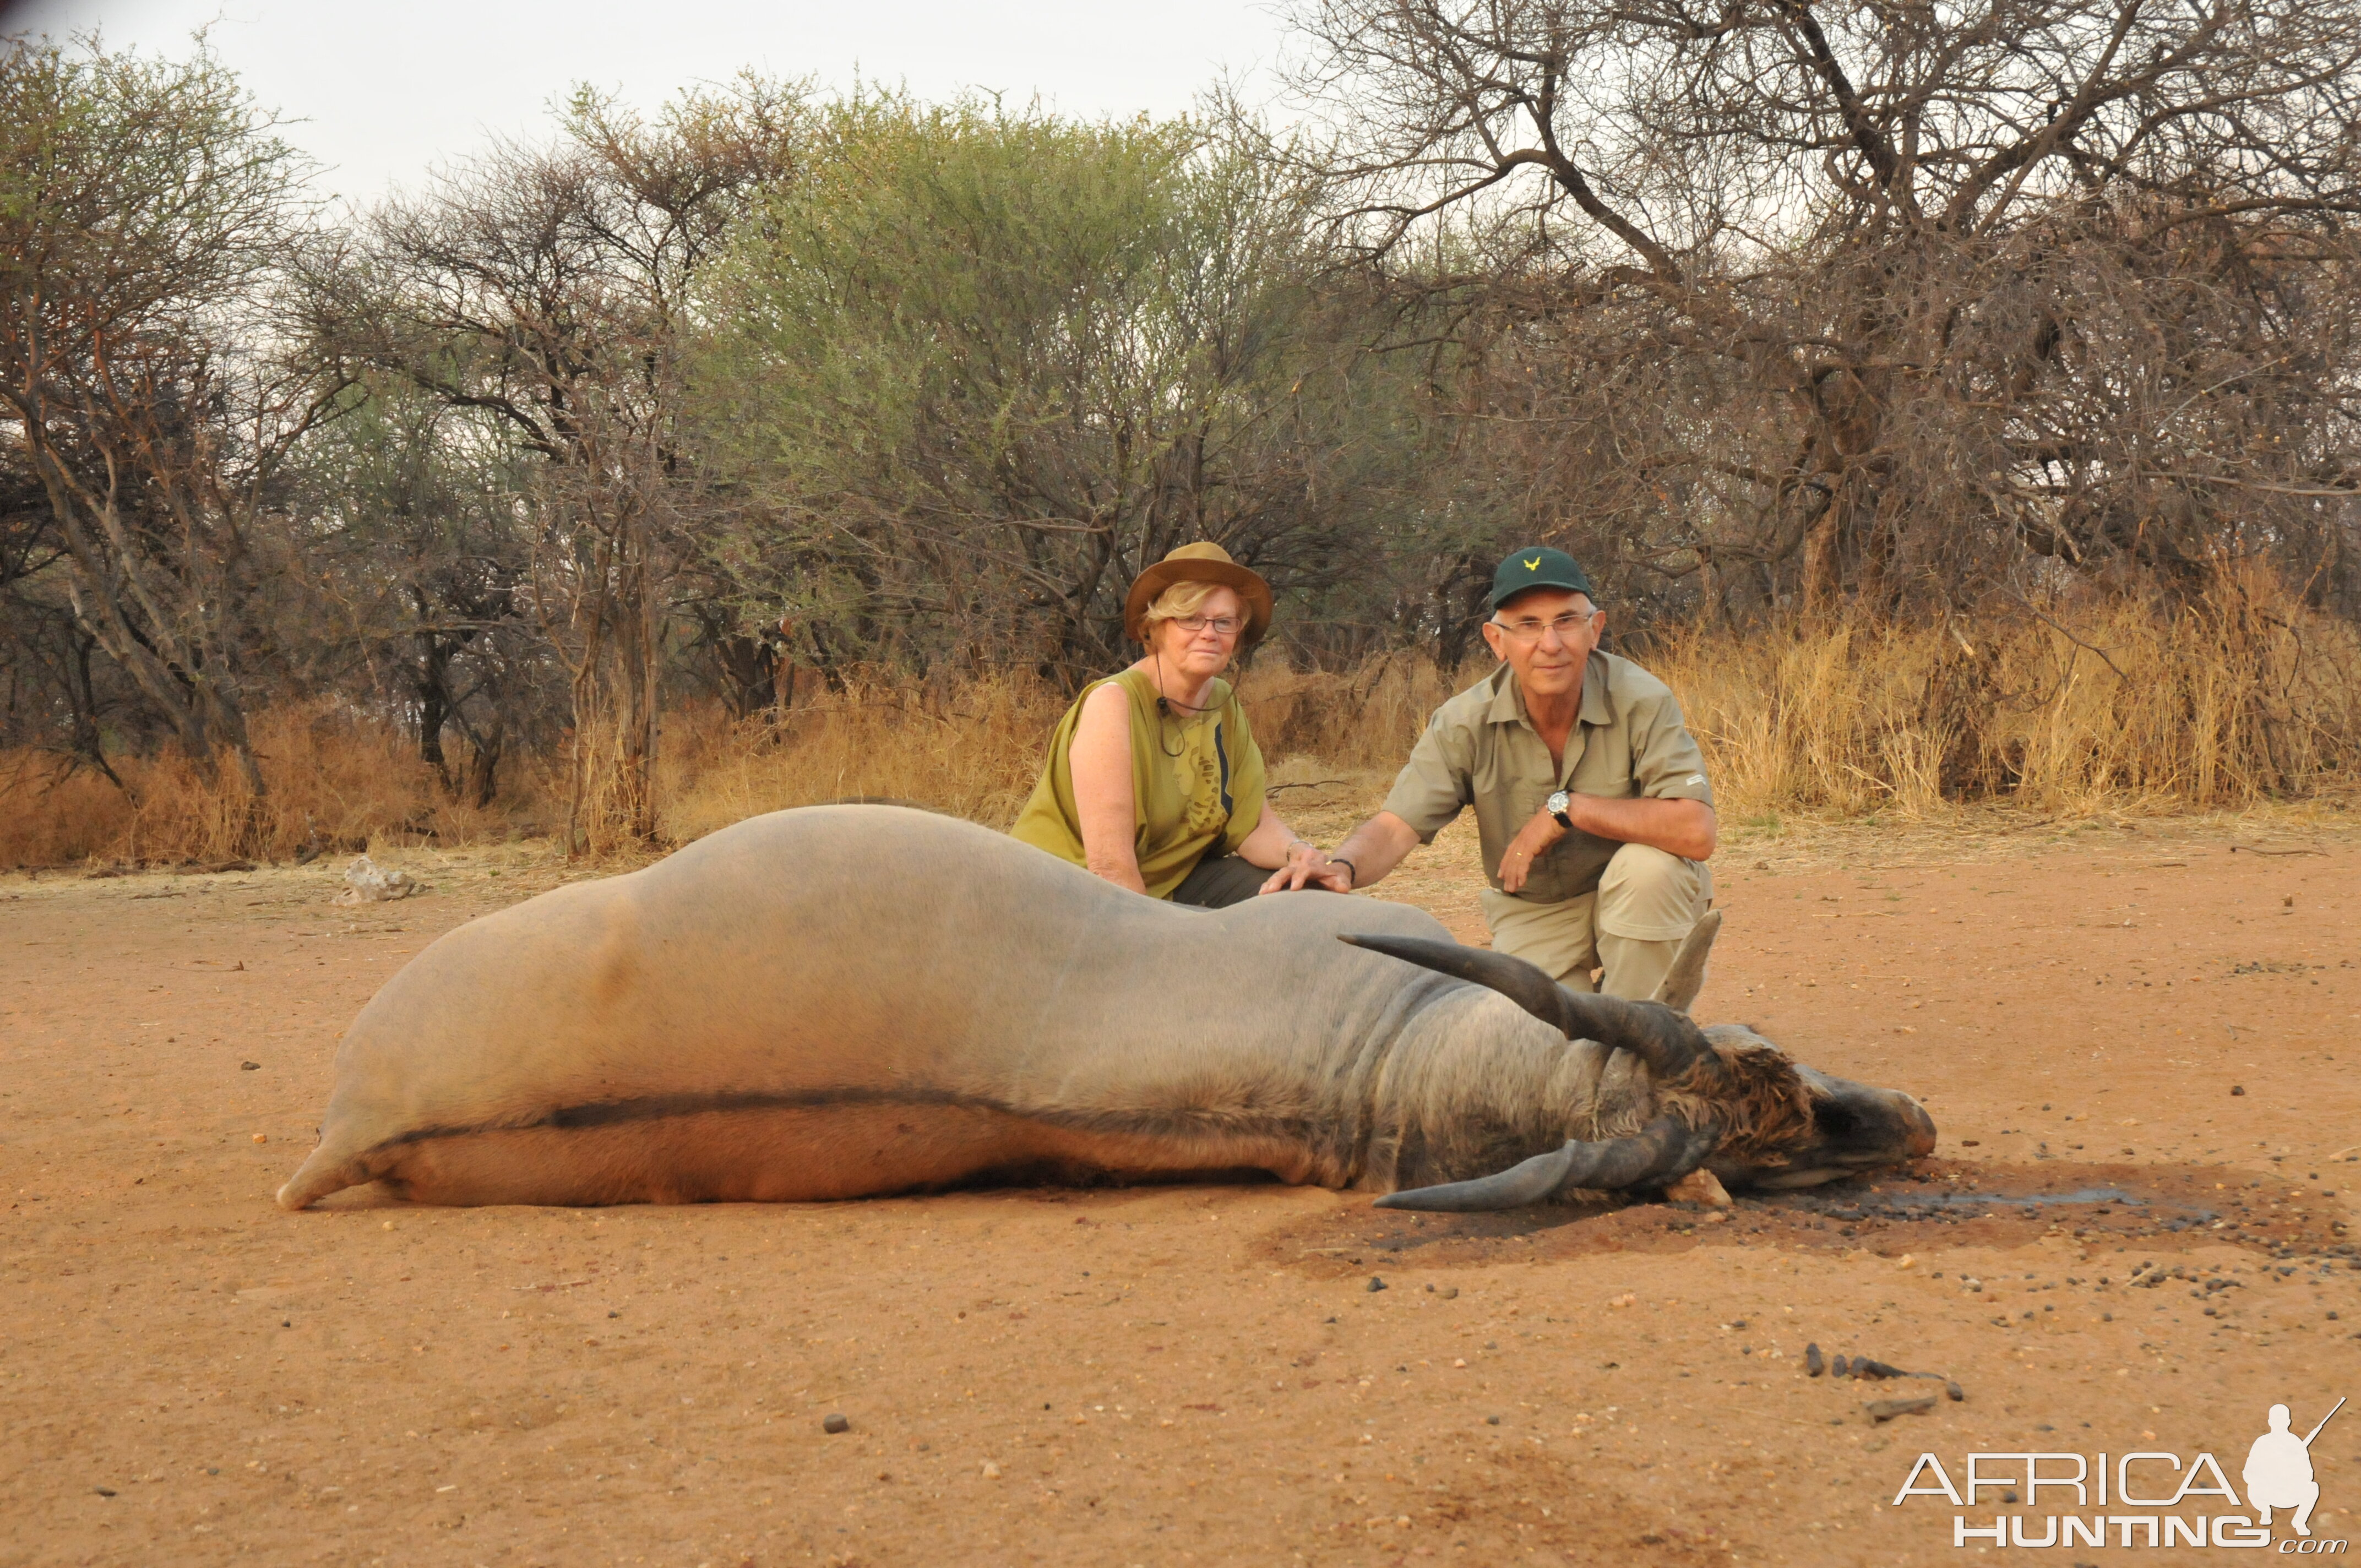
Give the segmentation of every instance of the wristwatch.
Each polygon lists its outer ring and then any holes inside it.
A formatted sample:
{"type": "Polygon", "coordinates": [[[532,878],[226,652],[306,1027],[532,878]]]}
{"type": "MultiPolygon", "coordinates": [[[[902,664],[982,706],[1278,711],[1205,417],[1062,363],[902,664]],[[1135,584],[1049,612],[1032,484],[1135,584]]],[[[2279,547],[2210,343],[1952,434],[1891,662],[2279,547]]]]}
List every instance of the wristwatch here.
{"type": "Polygon", "coordinates": [[[1574,827],[1567,814],[1572,797],[1572,792],[1561,789],[1549,795],[1544,804],[1545,810],[1564,828],[1571,831],[1574,827]]]}

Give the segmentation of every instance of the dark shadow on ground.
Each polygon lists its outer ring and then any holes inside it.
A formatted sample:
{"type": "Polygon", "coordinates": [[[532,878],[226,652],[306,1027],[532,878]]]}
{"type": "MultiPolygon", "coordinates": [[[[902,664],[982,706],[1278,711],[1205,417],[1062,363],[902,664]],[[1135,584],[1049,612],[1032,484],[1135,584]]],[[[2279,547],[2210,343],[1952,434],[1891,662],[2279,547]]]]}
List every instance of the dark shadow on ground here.
{"type": "Polygon", "coordinates": [[[1304,1221],[1272,1233],[1260,1245],[1269,1260],[1322,1274],[1350,1272],[1410,1255],[1422,1266],[1473,1266],[1515,1258],[1560,1257],[1620,1251],[1673,1252],[1707,1245],[1771,1246],[1893,1256],[1957,1247],[2015,1247],[2056,1234],[2092,1246],[2131,1242],[2161,1252],[2225,1245],[2318,1267],[2361,1267],[2361,1247],[2346,1238],[2336,1203],[2318,1185],[2225,1167],[2070,1163],[2002,1165],[1936,1159],[1913,1168],[1788,1193],[1738,1193],[1728,1211],[1655,1201],[1531,1207],[1485,1215],[1410,1214],[1367,1207],[1304,1221]]]}

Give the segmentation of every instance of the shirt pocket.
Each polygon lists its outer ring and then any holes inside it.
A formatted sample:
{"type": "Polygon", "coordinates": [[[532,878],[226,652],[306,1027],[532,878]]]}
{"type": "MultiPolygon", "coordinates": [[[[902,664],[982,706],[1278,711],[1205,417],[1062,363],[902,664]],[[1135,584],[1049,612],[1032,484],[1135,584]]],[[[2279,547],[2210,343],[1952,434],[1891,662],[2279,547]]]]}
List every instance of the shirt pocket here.
{"type": "Polygon", "coordinates": [[[1610,799],[1631,798],[1636,794],[1629,737],[1606,730],[1593,731],[1574,773],[1572,788],[1578,793],[1610,799]]]}

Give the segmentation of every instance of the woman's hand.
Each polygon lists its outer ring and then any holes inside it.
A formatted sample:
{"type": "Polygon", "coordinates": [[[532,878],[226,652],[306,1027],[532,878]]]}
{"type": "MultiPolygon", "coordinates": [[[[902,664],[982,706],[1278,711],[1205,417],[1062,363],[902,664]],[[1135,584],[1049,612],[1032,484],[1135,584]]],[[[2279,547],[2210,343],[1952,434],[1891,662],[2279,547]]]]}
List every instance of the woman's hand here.
{"type": "Polygon", "coordinates": [[[1345,867],[1331,867],[1327,854],[1298,837],[1267,804],[1257,826],[1239,845],[1235,852],[1252,865],[1274,870],[1259,891],[1266,894],[1301,888],[1308,881],[1317,885],[1334,887],[1333,878],[1344,878],[1345,867]]]}
{"type": "Polygon", "coordinates": [[[1333,861],[1325,851],[1299,839],[1289,845],[1286,861],[1258,890],[1263,894],[1300,890],[1309,885],[1338,893],[1351,892],[1353,882],[1350,867],[1333,861]]]}

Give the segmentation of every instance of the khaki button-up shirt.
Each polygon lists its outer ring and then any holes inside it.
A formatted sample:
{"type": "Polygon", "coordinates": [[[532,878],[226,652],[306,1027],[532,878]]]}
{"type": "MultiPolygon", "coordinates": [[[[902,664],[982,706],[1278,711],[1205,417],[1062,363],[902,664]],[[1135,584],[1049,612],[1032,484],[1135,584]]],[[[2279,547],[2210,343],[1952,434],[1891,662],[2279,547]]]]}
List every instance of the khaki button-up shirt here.
{"type": "MultiPolygon", "coordinates": [[[[1425,843],[1471,804],[1477,813],[1485,872],[1496,892],[1500,886],[1499,863],[1509,843],[1558,788],[1601,797],[1713,800],[1700,752],[1669,687],[1627,659],[1595,650],[1587,661],[1577,721],[1566,742],[1562,773],[1553,773],[1548,747],[1531,722],[1509,665],[1438,707],[1383,806],[1410,825],[1425,843]]],[[[1537,858],[1518,897],[1538,903],[1555,903],[1593,892],[1620,843],[1576,829],[1537,858]]]]}

